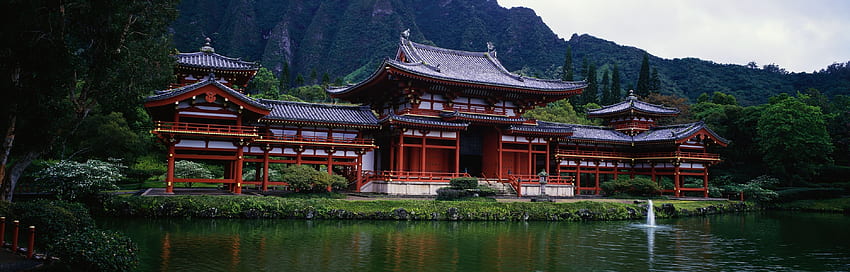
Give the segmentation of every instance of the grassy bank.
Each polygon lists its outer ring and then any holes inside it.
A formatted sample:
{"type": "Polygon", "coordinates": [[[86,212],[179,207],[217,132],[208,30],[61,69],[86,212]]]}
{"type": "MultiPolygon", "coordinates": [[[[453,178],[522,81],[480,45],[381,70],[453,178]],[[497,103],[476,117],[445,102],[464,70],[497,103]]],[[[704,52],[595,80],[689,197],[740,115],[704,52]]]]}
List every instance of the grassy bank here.
{"type": "MultiPolygon", "coordinates": [[[[401,200],[352,201],[336,199],[302,199],[254,196],[221,196],[199,195],[194,196],[150,197],[134,196],[113,198],[104,203],[103,214],[110,216],[159,217],[236,218],[282,218],[305,219],[350,219],[373,220],[485,220],[506,221],[519,220],[566,221],[628,220],[645,218],[646,204],[631,204],[607,202],[583,201],[571,203],[542,203],[520,202],[501,203],[461,201],[401,200]]],[[[728,201],[660,201],[655,205],[657,217],[662,218],[744,211],[754,209],[752,205],[728,201]]]]}
{"type": "Polygon", "coordinates": [[[817,200],[799,200],[787,203],[778,204],[777,207],[784,210],[809,211],[824,212],[839,212],[850,213],[850,198],[843,198],[823,199],[817,200]]]}

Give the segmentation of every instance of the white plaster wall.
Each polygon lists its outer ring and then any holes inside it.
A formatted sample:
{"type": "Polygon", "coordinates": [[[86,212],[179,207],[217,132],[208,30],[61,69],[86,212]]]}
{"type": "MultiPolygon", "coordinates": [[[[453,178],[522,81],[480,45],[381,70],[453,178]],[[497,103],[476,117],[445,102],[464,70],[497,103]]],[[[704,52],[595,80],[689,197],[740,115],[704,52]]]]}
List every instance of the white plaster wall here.
{"type": "MultiPolygon", "coordinates": [[[[548,196],[569,197],[574,196],[574,185],[562,185],[546,184],[546,193],[548,196]]],[[[523,196],[540,196],[540,188],[539,184],[521,184],[521,192],[523,196]]]]}

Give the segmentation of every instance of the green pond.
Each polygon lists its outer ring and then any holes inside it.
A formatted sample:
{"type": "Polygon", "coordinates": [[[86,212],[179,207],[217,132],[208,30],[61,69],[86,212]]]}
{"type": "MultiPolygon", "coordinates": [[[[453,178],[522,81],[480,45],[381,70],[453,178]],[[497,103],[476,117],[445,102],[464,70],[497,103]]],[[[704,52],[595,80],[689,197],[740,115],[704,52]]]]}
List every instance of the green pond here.
{"type": "Polygon", "coordinates": [[[658,220],[657,227],[651,228],[634,221],[568,223],[554,222],[431,222],[266,220],[150,219],[102,218],[99,223],[105,228],[124,232],[139,245],[141,261],[138,271],[688,271],[850,271],[850,216],[836,214],[765,212],[663,220],[658,220]]]}

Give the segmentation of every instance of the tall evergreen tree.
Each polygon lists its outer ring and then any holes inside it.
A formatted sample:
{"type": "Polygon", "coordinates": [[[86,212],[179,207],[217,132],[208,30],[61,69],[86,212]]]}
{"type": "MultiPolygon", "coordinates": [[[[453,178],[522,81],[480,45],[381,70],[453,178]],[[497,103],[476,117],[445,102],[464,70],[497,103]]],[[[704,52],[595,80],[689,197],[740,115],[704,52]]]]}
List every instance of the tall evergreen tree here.
{"type": "Polygon", "coordinates": [[[651,73],[648,58],[648,53],[645,53],[642,62],[636,86],[635,94],[640,97],[647,97],[650,92],[650,85],[651,77],[650,79],[651,73]]]}
{"type": "Polygon", "coordinates": [[[314,85],[318,83],[318,77],[317,72],[315,68],[314,67],[311,71],[309,80],[309,84],[313,84],[314,85]]]}
{"type": "Polygon", "coordinates": [[[598,92],[599,88],[595,64],[591,62],[588,66],[588,70],[587,71],[588,75],[587,80],[588,86],[585,93],[583,95],[582,104],[585,105],[591,103],[599,104],[598,96],[598,92]]]}
{"type": "Polygon", "coordinates": [[[574,80],[572,59],[572,52],[571,47],[572,46],[568,45],[565,57],[565,61],[563,66],[562,69],[563,73],[562,76],[562,80],[567,81],[572,81],[574,80]]]}
{"type": "Polygon", "coordinates": [[[619,69],[617,64],[615,63],[613,68],[612,75],[611,89],[610,90],[612,98],[611,99],[612,103],[615,103],[620,101],[622,97],[622,90],[621,86],[619,69]]]}
{"type": "Polygon", "coordinates": [[[661,83],[658,72],[658,69],[654,68],[653,67],[652,72],[650,77],[649,86],[649,91],[653,93],[658,93],[661,88],[661,83]]]}
{"type": "Polygon", "coordinates": [[[280,85],[279,89],[281,93],[286,93],[287,90],[290,84],[290,70],[289,65],[287,61],[284,61],[283,64],[282,70],[279,78],[280,84],[280,85]]]}
{"type": "Polygon", "coordinates": [[[608,70],[606,69],[603,74],[601,83],[599,84],[600,86],[602,97],[600,102],[604,105],[608,105],[613,104],[612,101],[611,86],[610,82],[611,80],[610,75],[608,70]]]}
{"type": "Polygon", "coordinates": [[[589,72],[588,74],[589,68],[589,62],[586,56],[582,58],[581,75],[586,79],[588,78],[589,72]]]}

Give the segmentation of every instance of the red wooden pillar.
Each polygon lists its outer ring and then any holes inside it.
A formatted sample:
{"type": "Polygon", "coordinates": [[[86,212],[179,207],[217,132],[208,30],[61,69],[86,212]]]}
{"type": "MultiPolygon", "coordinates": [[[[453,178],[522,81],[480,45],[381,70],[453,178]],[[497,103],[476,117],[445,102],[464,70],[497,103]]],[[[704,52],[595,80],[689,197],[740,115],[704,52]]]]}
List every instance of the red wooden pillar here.
{"type": "Polygon", "coordinates": [[[594,190],[596,195],[600,194],[601,189],[600,186],[600,163],[599,161],[595,161],[594,163],[596,167],[595,170],[595,186],[594,190]]]}
{"type": "Polygon", "coordinates": [[[619,161],[613,161],[614,168],[613,179],[616,180],[618,179],[619,169],[618,170],[619,161]]]}
{"type": "Polygon", "coordinates": [[[34,246],[35,230],[35,226],[29,226],[28,237],[27,257],[28,259],[32,259],[34,252],[34,246]]]}
{"type": "Polygon", "coordinates": [[[263,167],[263,178],[261,188],[262,186],[262,191],[264,192],[268,190],[268,183],[270,179],[269,176],[269,159],[270,161],[269,154],[270,149],[271,148],[268,147],[264,148],[263,167]]]}
{"type": "MultiPolygon", "coordinates": [[[[577,160],[575,161],[576,165],[576,174],[575,181],[577,185],[579,188],[582,187],[581,182],[581,165],[582,161],[581,160],[577,160]]],[[[582,194],[580,188],[578,194],[582,194]]]]}
{"type": "Polygon", "coordinates": [[[678,197],[680,196],[680,163],[678,162],[674,162],[674,179],[673,177],[674,184],[675,196],[678,197]]]}
{"type": "Polygon", "coordinates": [[[19,229],[20,224],[21,223],[17,220],[14,220],[13,222],[14,226],[12,240],[12,248],[11,248],[13,252],[17,252],[18,250],[19,229]]]}
{"type": "Polygon", "coordinates": [[[498,139],[497,143],[498,163],[497,175],[500,180],[503,178],[503,173],[505,173],[503,169],[503,154],[502,131],[498,129],[498,139]]]}
{"type": "Polygon", "coordinates": [[[6,217],[0,217],[0,247],[3,247],[5,244],[5,235],[6,217]]]}
{"type": "Polygon", "coordinates": [[[402,171],[406,170],[405,169],[404,164],[404,137],[405,129],[402,129],[402,130],[399,136],[397,164],[396,166],[397,166],[395,170],[402,171]]]}
{"type": "Polygon", "coordinates": [[[427,135],[430,132],[427,132],[423,135],[422,140],[421,146],[420,163],[420,167],[419,167],[421,172],[427,172],[426,169],[426,158],[427,160],[426,153],[427,153],[426,149],[427,135]]]}
{"type": "Polygon", "coordinates": [[[365,152],[366,151],[359,151],[359,149],[356,153],[358,154],[358,158],[357,158],[355,166],[356,168],[356,185],[355,192],[360,192],[363,180],[362,179],[363,169],[362,171],[363,160],[363,156],[365,152]]]}
{"type": "Polygon", "coordinates": [[[235,186],[232,191],[236,194],[241,194],[242,173],[243,167],[243,160],[244,146],[240,144],[237,147],[237,155],[235,163],[234,172],[235,186]]]}
{"type": "Polygon", "coordinates": [[[165,194],[173,194],[174,183],[175,163],[175,143],[169,143],[168,148],[167,174],[166,177],[166,185],[165,194]]]}
{"type": "Polygon", "coordinates": [[[459,173],[460,168],[459,167],[460,147],[460,134],[459,132],[455,132],[455,166],[454,173],[459,173]]]}
{"type": "Polygon", "coordinates": [[[707,165],[703,164],[704,173],[703,174],[703,183],[704,197],[708,198],[708,170],[707,165]]]}

